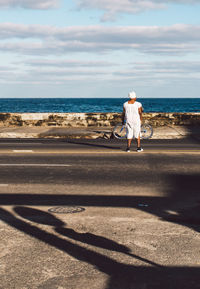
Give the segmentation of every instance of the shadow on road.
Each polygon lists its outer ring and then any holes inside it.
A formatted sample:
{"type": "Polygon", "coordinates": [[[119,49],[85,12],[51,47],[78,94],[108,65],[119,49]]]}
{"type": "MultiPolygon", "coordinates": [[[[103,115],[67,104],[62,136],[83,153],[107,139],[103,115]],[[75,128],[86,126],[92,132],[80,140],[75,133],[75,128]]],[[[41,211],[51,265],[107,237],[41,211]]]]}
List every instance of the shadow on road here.
{"type": "Polygon", "coordinates": [[[165,192],[165,197],[159,197],[99,195],[69,195],[21,194],[0,194],[0,205],[9,205],[14,206],[12,213],[2,208],[0,210],[0,219],[10,226],[24,233],[66,253],[80,261],[87,263],[96,267],[96,269],[108,275],[109,279],[106,289],[159,288],[167,289],[172,288],[188,289],[193,288],[199,288],[200,267],[165,267],[146,259],[131,253],[128,247],[121,245],[114,241],[107,238],[89,233],[81,234],[66,226],[62,221],[50,213],[35,209],[24,207],[33,205],[36,206],[84,206],[136,208],[161,218],[161,219],[186,226],[200,233],[200,186],[199,184],[200,174],[169,174],[168,179],[170,186],[165,192]],[[84,247],[71,241],[71,240],[80,242],[87,245],[121,253],[132,257],[144,262],[150,266],[135,266],[121,263],[107,256],[84,247]],[[38,227],[37,224],[44,224],[53,227],[56,234],[50,233],[38,227]],[[145,206],[138,206],[143,203],[145,206]],[[27,220],[32,222],[31,224],[27,220]]]}
{"type": "MultiPolygon", "coordinates": [[[[185,129],[186,133],[184,137],[186,138],[190,138],[194,140],[195,142],[200,143],[200,117],[196,117],[199,119],[195,119],[191,124],[185,125],[182,127],[185,129]]],[[[189,116],[185,115],[186,118],[189,116]]]]}
{"type": "MultiPolygon", "coordinates": [[[[46,220],[48,225],[59,226],[54,229],[61,235],[59,236],[48,232],[38,227],[16,217],[11,213],[4,209],[0,209],[0,219],[9,225],[20,231],[49,245],[64,252],[80,261],[93,265],[100,271],[108,275],[109,277],[108,283],[106,289],[121,289],[146,288],[147,283],[149,288],[167,288],[199,288],[199,280],[200,268],[174,267],[162,267],[138,256],[134,255],[132,256],[155,266],[151,267],[135,266],[121,263],[105,255],[96,252],[92,250],[73,243],[68,240],[61,237],[63,235],[76,240],[78,239],[84,243],[88,243],[87,238],[78,236],[76,232],[63,228],[63,222],[50,214],[31,209],[27,208],[15,207],[14,209],[15,213],[26,219],[27,217],[33,221],[35,220],[35,215],[40,216],[46,220]]],[[[106,239],[106,241],[96,236],[91,234],[89,243],[95,246],[96,243],[102,247],[106,247],[107,250],[116,250],[119,252],[126,254],[129,249],[110,240],[106,239]],[[109,246],[104,246],[106,242],[109,246]]],[[[38,218],[35,223],[40,223],[38,218]]],[[[42,220],[42,224],[46,223],[42,220]]]]}
{"type": "Polygon", "coordinates": [[[66,139],[65,142],[72,144],[74,144],[86,146],[100,148],[112,149],[117,150],[121,149],[121,147],[119,146],[115,147],[117,146],[112,146],[110,141],[108,139],[107,142],[108,144],[107,145],[96,143],[94,142],[96,141],[91,142],[87,140],[83,141],[84,140],[79,141],[81,140],[70,139],[66,139]],[[110,146],[109,144],[110,142],[110,146]]]}
{"type": "Polygon", "coordinates": [[[103,195],[56,194],[0,194],[0,205],[31,206],[63,206],[104,207],[135,208],[139,210],[142,210],[165,220],[177,223],[183,223],[183,225],[187,226],[199,231],[200,219],[200,213],[199,209],[200,203],[200,174],[170,174],[165,177],[170,185],[170,186],[165,189],[165,196],[163,197],[142,196],[128,195],[103,195]],[[169,212],[175,212],[175,214],[171,213],[169,212]]]}

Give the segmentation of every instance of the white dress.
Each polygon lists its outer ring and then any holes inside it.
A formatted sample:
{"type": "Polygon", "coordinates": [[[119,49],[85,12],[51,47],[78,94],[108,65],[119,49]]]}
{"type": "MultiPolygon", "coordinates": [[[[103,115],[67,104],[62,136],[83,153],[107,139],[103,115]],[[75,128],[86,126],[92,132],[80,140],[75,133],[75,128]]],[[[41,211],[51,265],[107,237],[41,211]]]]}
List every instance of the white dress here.
{"type": "Polygon", "coordinates": [[[136,101],[132,104],[130,104],[127,102],[129,101],[125,102],[123,106],[125,111],[125,116],[127,131],[127,137],[128,139],[137,138],[139,137],[141,128],[141,121],[140,119],[139,108],[143,107],[141,103],[136,101]]]}

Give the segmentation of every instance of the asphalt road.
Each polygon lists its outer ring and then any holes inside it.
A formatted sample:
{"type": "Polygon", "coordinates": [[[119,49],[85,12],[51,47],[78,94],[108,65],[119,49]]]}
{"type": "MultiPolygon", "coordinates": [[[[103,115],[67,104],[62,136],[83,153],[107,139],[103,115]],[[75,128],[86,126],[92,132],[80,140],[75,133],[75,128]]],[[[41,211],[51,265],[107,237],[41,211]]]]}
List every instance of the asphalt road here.
{"type": "MultiPolygon", "coordinates": [[[[126,140],[119,140],[113,139],[109,140],[99,139],[92,140],[78,139],[0,139],[0,153],[11,153],[15,152],[20,153],[20,150],[27,152],[31,150],[36,153],[51,153],[51,152],[60,154],[61,153],[123,153],[126,148],[126,140]]],[[[143,153],[154,152],[196,152],[200,152],[200,140],[192,138],[185,138],[181,139],[151,140],[142,140],[142,146],[144,149],[143,153]]],[[[136,144],[134,141],[132,144],[132,152],[136,152],[136,144]]]]}
{"type": "Polygon", "coordinates": [[[193,139],[148,141],[143,143],[144,153],[125,153],[126,143],[117,141],[94,140],[37,140],[1,140],[0,145],[0,266],[0,288],[47,289],[61,288],[72,289],[143,289],[200,288],[200,253],[199,249],[200,233],[200,164],[199,143],[193,139]]]}

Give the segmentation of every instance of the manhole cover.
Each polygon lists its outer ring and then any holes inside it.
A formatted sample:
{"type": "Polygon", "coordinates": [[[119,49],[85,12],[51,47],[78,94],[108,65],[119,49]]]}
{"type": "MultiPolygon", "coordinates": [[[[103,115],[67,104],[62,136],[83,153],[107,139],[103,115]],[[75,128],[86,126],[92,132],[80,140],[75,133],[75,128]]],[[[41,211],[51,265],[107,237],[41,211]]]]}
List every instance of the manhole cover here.
{"type": "Polygon", "coordinates": [[[59,207],[54,207],[49,209],[48,212],[52,213],[65,214],[79,213],[85,211],[85,208],[79,207],[65,206],[61,206],[59,207]]]}

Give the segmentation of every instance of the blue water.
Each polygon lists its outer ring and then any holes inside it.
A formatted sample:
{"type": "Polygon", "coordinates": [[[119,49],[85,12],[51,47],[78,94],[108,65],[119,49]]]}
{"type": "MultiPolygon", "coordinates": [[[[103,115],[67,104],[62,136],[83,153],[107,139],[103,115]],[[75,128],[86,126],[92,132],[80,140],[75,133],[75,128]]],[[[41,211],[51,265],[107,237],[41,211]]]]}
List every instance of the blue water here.
{"type": "MultiPolygon", "coordinates": [[[[16,112],[20,113],[31,112],[93,112],[122,112],[123,103],[128,99],[124,98],[61,98],[38,98],[26,99],[22,98],[18,99],[10,98],[5,99],[0,99],[0,112],[16,112]]],[[[145,112],[200,112],[200,98],[176,98],[172,99],[166,98],[137,98],[142,104],[145,112]]]]}

